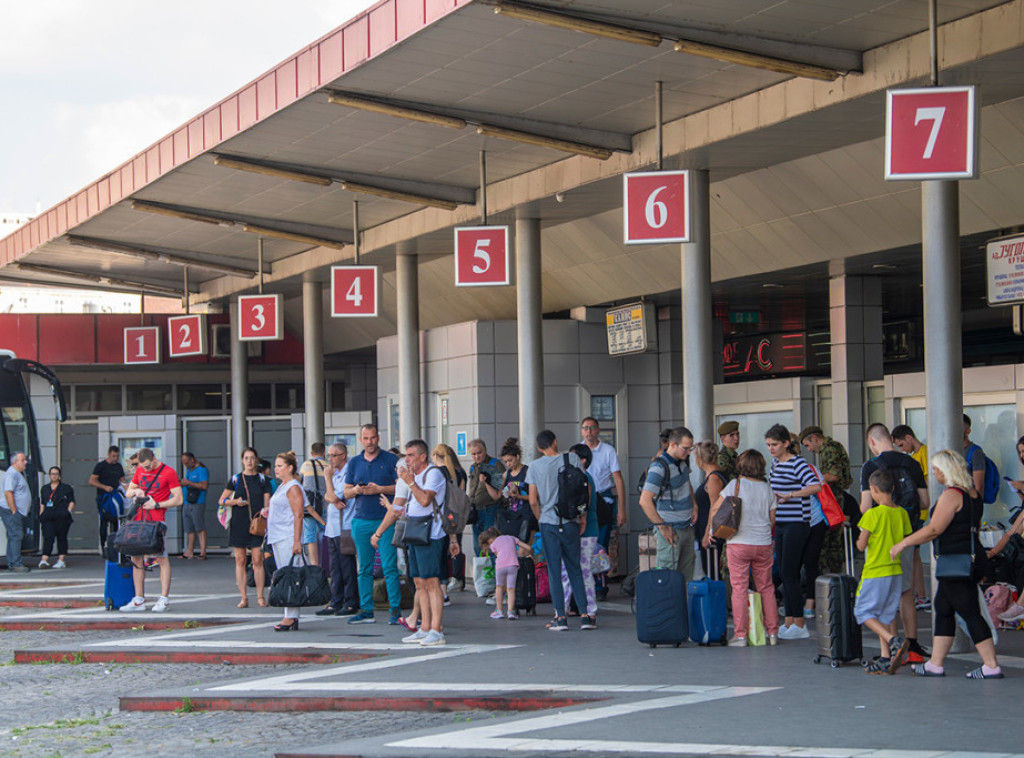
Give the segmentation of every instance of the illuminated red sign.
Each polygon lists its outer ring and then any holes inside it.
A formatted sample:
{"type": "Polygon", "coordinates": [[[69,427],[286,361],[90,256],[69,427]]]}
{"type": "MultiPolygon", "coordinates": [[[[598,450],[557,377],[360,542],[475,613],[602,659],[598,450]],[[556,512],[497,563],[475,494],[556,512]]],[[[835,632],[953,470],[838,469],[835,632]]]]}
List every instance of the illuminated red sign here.
{"type": "Polygon", "coordinates": [[[727,377],[752,377],[790,373],[804,372],[808,370],[806,335],[802,333],[796,333],[756,335],[726,340],[723,348],[723,374],[727,377]]]}

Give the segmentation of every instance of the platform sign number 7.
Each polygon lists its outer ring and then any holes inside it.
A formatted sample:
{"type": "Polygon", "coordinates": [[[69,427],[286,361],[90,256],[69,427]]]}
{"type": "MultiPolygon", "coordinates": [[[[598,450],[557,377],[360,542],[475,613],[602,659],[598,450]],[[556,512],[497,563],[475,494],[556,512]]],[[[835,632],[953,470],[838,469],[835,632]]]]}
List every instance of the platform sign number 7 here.
{"type": "Polygon", "coordinates": [[[334,266],[331,270],[331,317],[374,317],[378,315],[378,267],[371,265],[353,265],[351,266],[334,266]]]}
{"type": "Polygon", "coordinates": [[[887,91],[887,116],[885,164],[885,179],[890,180],[948,180],[976,178],[979,125],[978,109],[975,88],[969,86],[892,90],[887,91]]]}

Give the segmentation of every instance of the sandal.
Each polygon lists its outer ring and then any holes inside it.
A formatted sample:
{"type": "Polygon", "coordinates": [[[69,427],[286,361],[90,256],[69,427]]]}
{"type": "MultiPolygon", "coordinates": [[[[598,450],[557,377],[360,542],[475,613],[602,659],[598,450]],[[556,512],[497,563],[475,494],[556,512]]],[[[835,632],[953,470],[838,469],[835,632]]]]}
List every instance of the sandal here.
{"type": "Polygon", "coordinates": [[[400,616],[398,619],[398,624],[408,630],[412,632],[416,632],[418,627],[418,623],[416,626],[410,625],[406,618],[400,616]]]}
{"type": "Polygon", "coordinates": [[[944,677],[946,672],[935,672],[928,670],[924,663],[919,665],[912,666],[913,673],[918,676],[927,677],[944,677]]]}
{"type": "Polygon", "coordinates": [[[207,560],[207,556],[206,554],[202,554],[196,559],[203,561],[207,560]]]}
{"type": "Polygon", "coordinates": [[[979,667],[972,670],[965,675],[966,678],[971,679],[1003,679],[1004,677],[1003,673],[1001,672],[993,674],[986,674],[983,669],[983,667],[979,667]]]}
{"type": "Polygon", "coordinates": [[[246,608],[249,606],[249,602],[247,597],[243,597],[236,607],[241,608],[246,608]]]}
{"type": "Polygon", "coordinates": [[[262,597],[258,597],[257,599],[257,603],[259,607],[269,607],[269,603],[262,597]]]}

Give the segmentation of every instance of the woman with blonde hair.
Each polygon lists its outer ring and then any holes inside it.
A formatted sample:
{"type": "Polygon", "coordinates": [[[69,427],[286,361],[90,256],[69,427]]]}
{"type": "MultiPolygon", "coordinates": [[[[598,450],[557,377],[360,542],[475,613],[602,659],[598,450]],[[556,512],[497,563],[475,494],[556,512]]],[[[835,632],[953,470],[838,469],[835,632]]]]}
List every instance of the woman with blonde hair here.
{"type": "MultiPolygon", "coordinates": [[[[723,473],[718,463],[719,447],[713,442],[705,440],[697,443],[693,451],[696,464],[704,476],[700,485],[693,490],[693,497],[697,513],[693,534],[701,541],[707,529],[712,504],[716,502],[728,481],[728,477],[723,473]]],[[[702,551],[701,560],[705,575],[711,576],[708,551],[702,551]]],[[[719,547],[723,546],[715,539],[703,547],[707,548],[712,545],[719,547]]]]}
{"type": "Polygon", "coordinates": [[[460,464],[454,450],[449,445],[442,443],[438,443],[434,448],[431,456],[434,464],[447,470],[449,480],[455,483],[460,489],[464,489],[467,479],[467,474],[460,464]]]}
{"type": "Polygon", "coordinates": [[[983,509],[983,500],[974,483],[964,458],[957,452],[947,449],[929,455],[933,478],[946,488],[931,509],[929,523],[893,546],[890,553],[894,560],[906,548],[933,540],[938,580],[933,600],[934,636],[930,660],[913,668],[916,675],[932,677],[945,676],[944,661],[953,643],[956,627],[956,613],[961,616],[984,664],[965,674],[968,679],[1002,679],[1003,675],[997,659],[991,630],[981,612],[977,580],[981,572],[976,571],[975,558],[985,555],[977,536],[983,509]],[[946,575],[941,564],[944,556],[964,565],[946,575]]]}

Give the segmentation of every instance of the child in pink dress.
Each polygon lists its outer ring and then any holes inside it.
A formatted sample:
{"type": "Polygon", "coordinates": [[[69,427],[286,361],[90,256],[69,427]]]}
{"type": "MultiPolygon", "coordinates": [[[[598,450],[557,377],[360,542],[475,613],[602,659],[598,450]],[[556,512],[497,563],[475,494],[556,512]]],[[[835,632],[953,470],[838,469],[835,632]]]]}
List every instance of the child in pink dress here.
{"type": "Polygon", "coordinates": [[[528,555],[532,554],[532,547],[511,535],[500,535],[497,528],[491,527],[480,535],[479,544],[482,549],[495,554],[495,611],[489,615],[493,619],[503,619],[516,620],[518,617],[515,611],[515,589],[519,563],[519,554],[528,555]],[[507,616],[502,610],[507,589],[507,616]]]}

